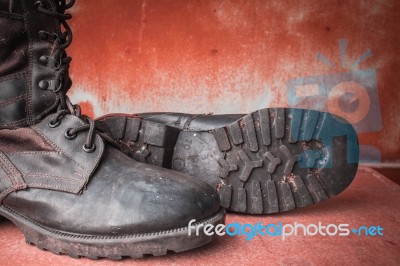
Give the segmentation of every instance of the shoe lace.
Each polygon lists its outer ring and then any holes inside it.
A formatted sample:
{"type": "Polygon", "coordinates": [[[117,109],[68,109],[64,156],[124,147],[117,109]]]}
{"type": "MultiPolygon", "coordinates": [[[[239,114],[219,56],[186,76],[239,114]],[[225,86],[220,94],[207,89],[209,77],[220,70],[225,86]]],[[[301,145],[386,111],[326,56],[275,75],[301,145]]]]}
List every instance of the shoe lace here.
{"type": "Polygon", "coordinates": [[[86,141],[83,146],[83,150],[88,153],[93,152],[96,148],[94,143],[96,128],[94,121],[85,115],[81,115],[81,108],[77,105],[73,105],[66,94],[72,84],[68,74],[69,66],[72,59],[65,51],[71,44],[73,35],[67,21],[72,18],[71,14],[65,12],[74,5],[75,0],[70,0],[68,3],[64,0],[55,1],[57,5],[57,12],[50,11],[44,1],[39,0],[34,3],[37,11],[49,16],[53,17],[59,20],[65,30],[64,32],[55,32],[39,31],[39,34],[45,39],[53,43],[55,47],[53,56],[47,59],[53,68],[57,70],[55,77],[56,82],[57,80],[56,89],[52,91],[59,95],[59,102],[56,113],[49,122],[49,127],[53,128],[59,126],[63,117],[68,114],[69,114],[79,117],[85,124],[75,128],[68,128],[65,132],[65,137],[71,140],[76,138],[77,134],[84,131],[88,131],[86,141]]]}

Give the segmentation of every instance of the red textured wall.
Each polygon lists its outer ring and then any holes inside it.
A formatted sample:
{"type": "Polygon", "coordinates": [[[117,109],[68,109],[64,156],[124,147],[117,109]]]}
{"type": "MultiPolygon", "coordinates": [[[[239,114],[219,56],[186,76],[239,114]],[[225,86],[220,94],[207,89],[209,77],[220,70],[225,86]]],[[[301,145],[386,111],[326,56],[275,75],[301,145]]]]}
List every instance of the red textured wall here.
{"type": "Polygon", "coordinates": [[[400,43],[400,2],[395,0],[381,1],[341,1],[323,0],[305,1],[219,0],[145,0],[141,1],[125,0],[113,1],[109,0],[77,1],[72,13],[74,17],[70,24],[74,33],[74,41],[68,52],[73,58],[71,73],[74,81],[74,86],[69,93],[74,102],[79,102],[87,113],[97,116],[110,112],[126,112],[173,111],[199,113],[230,113],[247,112],[269,106],[307,106],[332,111],[358,123],[361,143],[379,150],[384,161],[400,160],[400,119],[399,113],[400,89],[398,83],[400,67],[399,53],[400,43]],[[305,98],[295,103],[289,99],[288,86],[292,80],[302,80],[306,77],[318,77],[327,84],[328,96],[315,96],[319,88],[314,85],[302,86],[295,96],[313,95],[312,99],[305,98]],[[366,95],[363,86],[369,86],[372,94],[366,95]],[[346,73],[357,73],[346,81],[346,73]],[[340,84],[332,94],[333,84],[340,84]],[[364,60],[356,61],[366,52],[364,60]],[[352,81],[356,76],[364,81],[352,81]],[[340,97],[346,101],[343,108],[340,97]],[[338,43],[342,41],[342,54],[338,43]],[[379,99],[373,95],[374,91],[378,93],[379,99]]]}

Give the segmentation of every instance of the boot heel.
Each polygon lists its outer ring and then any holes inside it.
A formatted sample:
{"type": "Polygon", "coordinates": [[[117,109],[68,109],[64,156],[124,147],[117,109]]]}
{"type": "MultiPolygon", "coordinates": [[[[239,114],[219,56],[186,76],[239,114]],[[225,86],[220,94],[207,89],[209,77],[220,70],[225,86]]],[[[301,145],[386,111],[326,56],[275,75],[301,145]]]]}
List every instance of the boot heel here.
{"type": "Polygon", "coordinates": [[[110,116],[96,121],[98,127],[112,136],[112,138],[118,142],[122,151],[137,161],[167,168],[171,168],[172,161],[175,145],[180,132],[178,128],[173,127],[159,123],[149,121],[145,121],[137,117],[117,116],[110,116]]]}
{"type": "Polygon", "coordinates": [[[180,131],[179,129],[158,123],[147,121],[142,121],[141,129],[139,132],[139,138],[138,142],[139,144],[134,150],[133,158],[139,161],[162,167],[171,168],[172,160],[174,152],[175,145],[177,141],[180,131]]]}

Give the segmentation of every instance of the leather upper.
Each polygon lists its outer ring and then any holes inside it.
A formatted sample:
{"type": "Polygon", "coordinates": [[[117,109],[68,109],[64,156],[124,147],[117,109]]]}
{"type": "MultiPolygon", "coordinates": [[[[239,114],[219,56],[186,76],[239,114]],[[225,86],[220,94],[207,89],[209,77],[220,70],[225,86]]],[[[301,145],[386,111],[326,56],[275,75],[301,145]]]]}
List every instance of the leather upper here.
{"type": "Polygon", "coordinates": [[[198,114],[172,113],[142,113],[136,115],[139,117],[146,120],[164,124],[182,129],[189,130],[187,131],[193,130],[206,131],[222,127],[234,122],[244,116],[244,114],[232,114],[220,115],[198,114]]]}
{"type": "Polygon", "coordinates": [[[63,13],[73,5],[72,0],[69,4],[56,0],[0,0],[0,39],[6,41],[0,43],[0,205],[13,211],[24,217],[52,229],[71,233],[105,235],[123,235],[158,232],[187,226],[188,222],[194,218],[198,221],[209,218],[217,213],[220,207],[219,198],[215,190],[207,184],[183,174],[137,162],[105,143],[96,131],[93,124],[70,104],[65,95],[71,84],[68,73],[70,59],[63,50],[70,44],[72,34],[65,21],[71,17],[63,13]],[[60,33],[60,23],[63,23],[66,34],[60,33]],[[76,130],[72,136],[70,129],[76,130]],[[13,136],[14,132],[23,136],[13,136]]]}
{"type": "MultiPolygon", "coordinates": [[[[43,31],[60,34],[60,23],[56,18],[49,16],[37,11],[36,0],[0,0],[0,39],[8,40],[0,45],[0,128],[16,128],[37,123],[44,117],[55,109],[59,102],[59,98],[55,92],[58,81],[54,80],[58,71],[53,64],[43,61],[43,58],[52,58],[55,49],[55,45],[38,32],[43,31]]],[[[57,12],[57,5],[55,0],[41,0],[46,6],[47,10],[57,12]]]]}
{"type": "MultiPolygon", "coordinates": [[[[66,129],[80,126],[83,122],[71,115],[66,115],[58,127],[50,128],[47,123],[51,117],[34,126],[34,130],[53,146],[55,151],[3,153],[19,174],[20,190],[16,192],[11,192],[3,199],[3,205],[37,222],[54,229],[83,234],[110,234],[117,235],[152,232],[187,226],[188,222],[194,218],[198,220],[209,218],[219,210],[219,197],[215,190],[203,182],[177,172],[137,162],[110,146],[104,144],[100,137],[96,135],[96,150],[92,153],[86,153],[82,148],[86,133],[79,133],[76,139],[68,140],[63,136],[66,129]]],[[[0,180],[0,184],[10,185],[11,182],[5,183],[0,180]]],[[[4,180],[11,180],[12,176],[8,176],[4,180]]]]}

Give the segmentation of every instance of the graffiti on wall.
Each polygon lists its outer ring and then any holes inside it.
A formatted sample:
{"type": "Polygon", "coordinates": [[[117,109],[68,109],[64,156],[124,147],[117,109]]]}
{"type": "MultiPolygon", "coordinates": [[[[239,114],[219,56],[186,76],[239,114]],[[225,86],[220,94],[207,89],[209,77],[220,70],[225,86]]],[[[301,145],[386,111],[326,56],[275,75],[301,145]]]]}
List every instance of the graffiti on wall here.
{"type": "MultiPolygon", "coordinates": [[[[286,86],[288,101],[288,105],[292,107],[306,108],[330,112],[345,118],[348,121],[352,123],[358,133],[376,132],[382,129],[382,122],[378,94],[378,87],[375,69],[359,69],[359,64],[373,55],[369,48],[354,62],[347,60],[346,53],[348,41],[342,38],[339,42],[341,68],[348,71],[330,74],[302,77],[298,77],[287,80],[286,86]]],[[[381,158],[380,151],[375,147],[368,145],[360,145],[361,160],[371,162],[379,162],[381,158]]],[[[318,61],[334,69],[337,67],[330,59],[321,52],[317,52],[316,57],[318,61]]]]}

